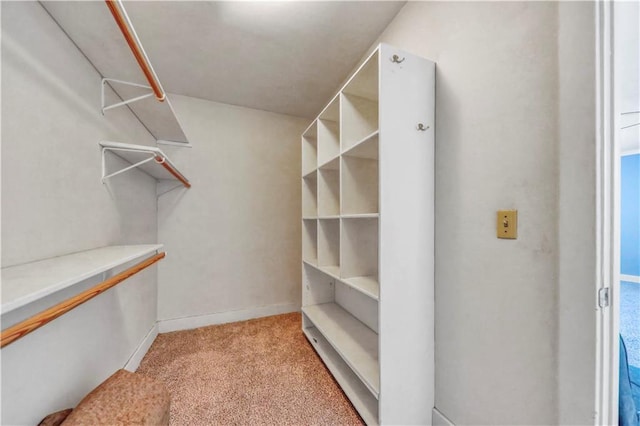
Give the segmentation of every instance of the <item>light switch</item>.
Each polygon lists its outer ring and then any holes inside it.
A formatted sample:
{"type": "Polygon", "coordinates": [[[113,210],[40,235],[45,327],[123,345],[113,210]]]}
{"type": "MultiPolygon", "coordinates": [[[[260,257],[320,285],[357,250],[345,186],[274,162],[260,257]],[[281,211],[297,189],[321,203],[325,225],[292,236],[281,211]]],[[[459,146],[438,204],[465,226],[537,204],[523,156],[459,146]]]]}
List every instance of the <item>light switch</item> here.
{"type": "Polygon", "coordinates": [[[503,239],[517,239],[517,210],[501,210],[497,212],[497,237],[503,239]]]}

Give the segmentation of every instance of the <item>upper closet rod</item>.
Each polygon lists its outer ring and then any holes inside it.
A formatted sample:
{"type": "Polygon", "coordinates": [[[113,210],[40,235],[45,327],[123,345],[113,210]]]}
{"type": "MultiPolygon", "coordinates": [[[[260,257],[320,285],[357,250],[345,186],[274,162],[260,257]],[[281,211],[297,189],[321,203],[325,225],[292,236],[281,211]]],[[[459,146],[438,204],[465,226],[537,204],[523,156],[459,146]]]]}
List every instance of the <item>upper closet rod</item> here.
{"type": "Polygon", "coordinates": [[[105,0],[106,3],[128,44],[133,54],[149,83],[158,101],[163,102],[167,97],[154,71],[126,12],[121,0],[105,0]]]}

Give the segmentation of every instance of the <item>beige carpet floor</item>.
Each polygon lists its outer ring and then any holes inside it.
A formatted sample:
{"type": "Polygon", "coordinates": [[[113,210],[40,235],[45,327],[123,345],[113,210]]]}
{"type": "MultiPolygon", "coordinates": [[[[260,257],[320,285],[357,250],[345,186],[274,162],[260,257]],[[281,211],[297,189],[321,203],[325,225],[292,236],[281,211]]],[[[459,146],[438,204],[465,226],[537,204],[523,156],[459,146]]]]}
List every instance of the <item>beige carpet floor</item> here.
{"type": "Polygon", "coordinates": [[[363,425],[362,421],[309,343],[301,331],[301,317],[299,312],[247,321],[159,335],[146,355],[137,371],[165,383],[171,395],[171,425],[363,425]]]}

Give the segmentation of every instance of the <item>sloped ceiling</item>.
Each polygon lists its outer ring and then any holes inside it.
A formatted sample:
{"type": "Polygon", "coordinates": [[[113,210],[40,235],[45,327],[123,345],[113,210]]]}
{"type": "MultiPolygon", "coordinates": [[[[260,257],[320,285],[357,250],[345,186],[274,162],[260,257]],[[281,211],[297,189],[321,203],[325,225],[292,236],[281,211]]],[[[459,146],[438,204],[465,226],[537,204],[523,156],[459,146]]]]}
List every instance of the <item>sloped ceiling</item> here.
{"type": "MultiPolygon", "coordinates": [[[[135,29],[166,92],[275,112],[310,118],[318,114],[369,47],[403,6],[404,2],[335,1],[309,2],[305,1],[221,2],[199,1],[129,1],[124,3],[135,29]]],[[[43,5],[103,76],[141,83],[146,83],[104,2],[72,2],[44,1],[43,5]]]]}

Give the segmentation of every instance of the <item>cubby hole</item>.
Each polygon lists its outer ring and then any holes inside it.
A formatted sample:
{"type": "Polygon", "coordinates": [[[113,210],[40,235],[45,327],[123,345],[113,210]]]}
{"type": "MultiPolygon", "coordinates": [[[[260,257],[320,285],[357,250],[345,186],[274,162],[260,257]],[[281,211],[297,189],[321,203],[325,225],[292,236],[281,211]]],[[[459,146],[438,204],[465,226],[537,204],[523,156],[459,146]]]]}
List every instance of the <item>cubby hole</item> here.
{"type": "Polygon", "coordinates": [[[340,219],[322,219],[318,221],[319,225],[318,232],[318,267],[329,274],[335,277],[340,277],[340,219]]]}
{"type": "Polygon", "coordinates": [[[378,52],[367,61],[356,75],[348,83],[342,92],[340,110],[342,127],[341,140],[342,151],[346,150],[368,136],[377,131],[379,126],[378,117],[378,52]]]}
{"type": "Polygon", "coordinates": [[[312,172],[302,179],[302,210],[303,218],[313,218],[317,217],[318,213],[317,188],[317,172],[312,172]]]}
{"type": "Polygon", "coordinates": [[[339,169],[340,163],[339,157],[321,167],[318,172],[318,213],[319,217],[336,216],[340,215],[340,173],[339,169]]]}
{"type": "Polygon", "coordinates": [[[317,122],[314,122],[302,136],[302,176],[306,176],[317,168],[318,161],[317,154],[317,122]]]}
{"type": "Polygon", "coordinates": [[[337,157],[340,153],[340,127],[339,123],[340,117],[340,106],[339,97],[336,97],[321,114],[317,122],[318,148],[318,164],[321,165],[337,157]]]}
{"type": "Polygon", "coordinates": [[[317,221],[314,219],[303,219],[302,236],[302,257],[304,261],[316,266],[318,259],[317,250],[317,221]]]}
{"type": "Polygon", "coordinates": [[[341,213],[345,215],[379,213],[379,191],[378,187],[379,175],[379,171],[377,155],[377,148],[378,144],[377,137],[373,137],[369,142],[360,145],[342,157],[342,173],[341,184],[342,188],[341,213]],[[356,150],[361,151],[359,156],[350,155],[356,150]]]}
{"type": "Polygon", "coordinates": [[[376,299],[379,293],[378,274],[378,218],[343,218],[341,232],[341,279],[353,287],[359,287],[376,299]]]}

